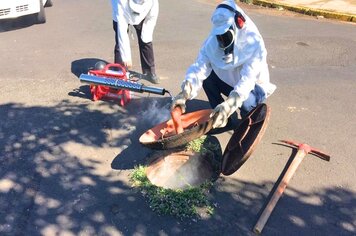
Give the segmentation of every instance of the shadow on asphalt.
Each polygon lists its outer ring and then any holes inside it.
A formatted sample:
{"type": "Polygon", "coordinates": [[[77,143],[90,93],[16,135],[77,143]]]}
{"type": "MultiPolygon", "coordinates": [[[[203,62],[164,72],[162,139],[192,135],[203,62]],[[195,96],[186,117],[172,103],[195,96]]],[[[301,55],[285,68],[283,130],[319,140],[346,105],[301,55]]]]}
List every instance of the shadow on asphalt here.
{"type": "Polygon", "coordinates": [[[96,62],[101,61],[108,63],[107,61],[102,59],[96,58],[84,58],[73,61],[71,64],[71,72],[79,78],[79,77],[82,73],[87,74],[90,69],[93,68],[94,68],[96,62]]]}
{"type": "Polygon", "coordinates": [[[24,16],[14,19],[6,19],[0,20],[0,32],[4,32],[17,30],[29,27],[35,24],[36,24],[36,22],[34,16],[30,15],[26,16],[24,16]]]}
{"type": "MultiPolygon", "coordinates": [[[[108,62],[102,59],[96,58],[83,58],[73,61],[71,64],[71,72],[78,78],[79,78],[81,74],[87,74],[90,69],[93,68],[96,62],[101,61],[108,63],[108,62]]],[[[92,100],[92,96],[90,92],[90,86],[88,85],[83,85],[78,88],[68,93],[69,96],[78,97],[86,99],[92,100]]]]}
{"type": "MultiPolygon", "coordinates": [[[[114,178],[121,174],[126,175],[120,169],[130,169],[143,162],[150,151],[138,144],[138,137],[150,127],[147,118],[142,116],[143,112],[152,108],[152,104],[161,107],[165,106],[169,98],[145,97],[131,101],[124,109],[112,103],[100,103],[94,108],[87,104],[75,104],[65,100],[54,106],[31,106],[15,103],[0,105],[0,165],[0,235],[37,235],[62,234],[111,235],[115,234],[128,235],[250,235],[258,214],[273,184],[269,182],[258,183],[241,181],[228,177],[219,177],[209,195],[216,206],[215,214],[205,219],[191,220],[181,220],[168,216],[160,216],[150,210],[141,193],[130,187],[129,183],[114,178]],[[118,147],[124,151],[118,154],[113,153],[112,171],[106,175],[97,174],[97,165],[103,165],[103,157],[95,155],[90,157],[86,149],[118,147]],[[100,108],[112,109],[118,111],[109,115],[100,108]],[[79,149],[75,154],[73,147],[79,149]],[[120,135],[112,136],[117,131],[120,135]]],[[[335,186],[304,193],[290,187],[273,212],[264,230],[264,235],[288,235],[292,232],[299,235],[309,235],[316,232],[321,235],[352,235],[354,231],[356,204],[355,194],[335,186]],[[319,203],[312,203],[316,198],[319,203]]],[[[269,171],[267,166],[265,169],[255,171],[269,171]]]]}
{"type": "Polygon", "coordinates": [[[69,92],[68,95],[74,97],[79,97],[84,99],[93,100],[90,90],[90,86],[88,85],[83,85],[78,88],[72,90],[74,91],[69,92]]]}

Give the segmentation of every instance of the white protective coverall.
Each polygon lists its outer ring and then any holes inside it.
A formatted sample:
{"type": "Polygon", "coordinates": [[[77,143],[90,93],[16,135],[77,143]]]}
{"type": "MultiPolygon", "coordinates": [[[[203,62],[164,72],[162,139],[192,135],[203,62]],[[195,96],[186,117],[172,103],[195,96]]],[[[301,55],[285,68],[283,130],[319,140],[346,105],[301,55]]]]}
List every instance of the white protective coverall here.
{"type": "Polygon", "coordinates": [[[137,9],[137,12],[134,11],[132,5],[129,5],[133,2],[139,2],[141,1],[129,0],[111,0],[112,8],[112,15],[113,19],[118,25],[118,45],[119,43],[121,57],[123,62],[132,61],[130,43],[128,31],[128,25],[138,25],[143,20],[144,20],[142,28],[141,38],[143,42],[147,43],[152,42],[153,34],[154,29],[157,21],[159,10],[159,5],[158,0],[142,0],[143,3],[140,8],[137,9]]]}
{"type": "MultiPolygon", "coordinates": [[[[242,100],[246,100],[256,84],[262,87],[267,97],[273,93],[276,88],[274,84],[270,83],[268,66],[266,60],[267,52],[262,37],[253,21],[245,14],[243,10],[236,5],[234,1],[222,1],[222,3],[233,7],[243,15],[246,20],[242,29],[235,29],[235,39],[233,53],[233,61],[227,64],[224,60],[224,52],[219,47],[216,35],[214,33],[214,25],[212,31],[204,43],[195,62],[188,68],[185,79],[191,83],[192,89],[189,99],[192,99],[197,96],[198,92],[202,87],[202,83],[210,74],[213,70],[220,79],[232,87],[238,94],[242,100]]],[[[226,15],[226,17],[233,17],[234,13],[227,9],[217,8],[212,17],[216,14],[226,15]]],[[[234,27],[237,27],[233,20],[234,27]]]]}

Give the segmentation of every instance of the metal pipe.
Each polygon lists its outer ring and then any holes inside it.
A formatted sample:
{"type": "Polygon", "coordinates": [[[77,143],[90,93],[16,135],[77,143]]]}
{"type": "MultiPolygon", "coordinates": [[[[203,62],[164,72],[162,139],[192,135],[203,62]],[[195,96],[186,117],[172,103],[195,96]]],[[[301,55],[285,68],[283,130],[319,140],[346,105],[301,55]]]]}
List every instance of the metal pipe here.
{"type": "Polygon", "coordinates": [[[146,86],[140,83],[118,79],[109,78],[96,76],[95,75],[81,74],[79,78],[81,82],[86,83],[100,85],[107,86],[116,89],[123,89],[141,93],[145,92],[150,93],[161,95],[163,95],[167,92],[168,94],[169,92],[163,88],[148,86],[146,86]]]}
{"type": "Polygon", "coordinates": [[[148,86],[144,86],[144,84],[141,88],[143,93],[144,92],[151,93],[155,94],[164,95],[167,91],[163,88],[148,86]]]}

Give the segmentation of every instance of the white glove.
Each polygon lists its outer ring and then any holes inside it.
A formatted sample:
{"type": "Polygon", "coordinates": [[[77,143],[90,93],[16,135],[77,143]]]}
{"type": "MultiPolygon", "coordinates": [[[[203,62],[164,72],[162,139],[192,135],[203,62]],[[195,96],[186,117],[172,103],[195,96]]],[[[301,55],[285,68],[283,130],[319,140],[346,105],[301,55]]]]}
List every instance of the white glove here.
{"type": "Polygon", "coordinates": [[[213,124],[213,128],[218,128],[225,127],[228,121],[228,119],[236,110],[242,106],[243,101],[236,91],[232,91],[226,100],[220,104],[216,106],[210,117],[214,117],[213,124]]]}
{"type": "Polygon", "coordinates": [[[173,98],[171,106],[171,110],[172,110],[177,106],[181,107],[182,113],[185,113],[186,107],[185,103],[191,96],[192,87],[191,83],[185,80],[182,84],[182,91],[177,95],[173,98]]]}

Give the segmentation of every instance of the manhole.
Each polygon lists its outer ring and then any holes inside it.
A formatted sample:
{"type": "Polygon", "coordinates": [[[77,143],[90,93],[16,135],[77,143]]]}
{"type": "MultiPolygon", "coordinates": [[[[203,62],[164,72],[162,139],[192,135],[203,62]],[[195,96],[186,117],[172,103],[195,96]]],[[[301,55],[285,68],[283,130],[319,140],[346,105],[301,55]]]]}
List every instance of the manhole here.
{"type": "Polygon", "coordinates": [[[205,151],[198,152],[184,149],[166,150],[158,150],[153,152],[149,161],[148,167],[146,170],[146,174],[151,183],[164,188],[177,189],[186,189],[190,187],[196,187],[208,181],[214,181],[219,175],[221,171],[220,169],[221,163],[222,152],[219,141],[214,136],[207,136],[202,145],[204,150],[205,151]]]}

